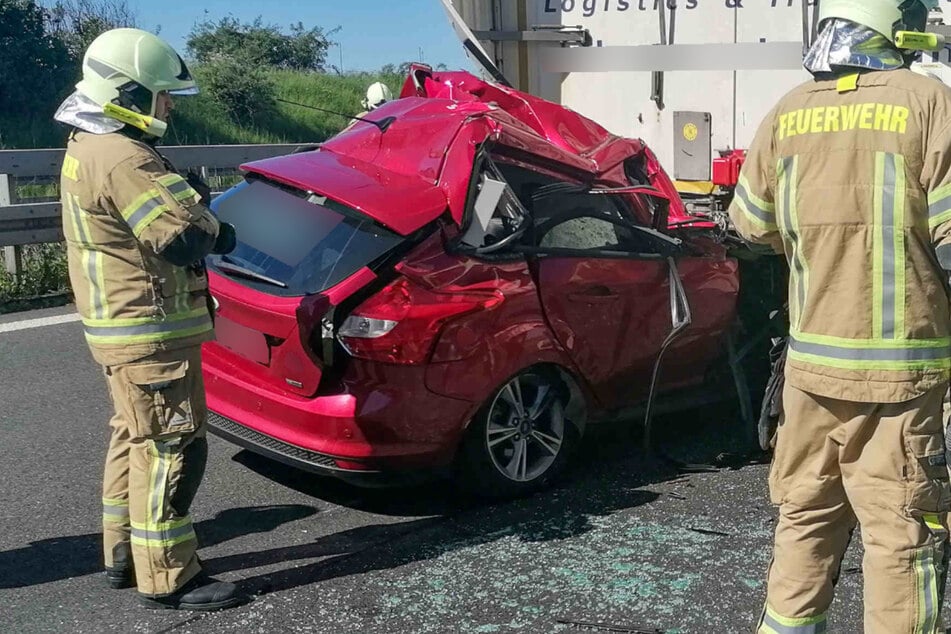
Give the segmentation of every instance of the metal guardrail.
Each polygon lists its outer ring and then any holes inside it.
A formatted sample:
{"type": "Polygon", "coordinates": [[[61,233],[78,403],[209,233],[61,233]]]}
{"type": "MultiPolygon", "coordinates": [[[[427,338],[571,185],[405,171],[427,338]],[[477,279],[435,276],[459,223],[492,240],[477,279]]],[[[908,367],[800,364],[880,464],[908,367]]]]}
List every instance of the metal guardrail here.
{"type": "MultiPolygon", "coordinates": [[[[60,203],[55,201],[21,202],[16,196],[16,180],[26,178],[58,179],[65,149],[35,149],[31,150],[0,150],[0,247],[19,247],[23,245],[63,241],[61,221],[60,203]]],[[[194,169],[206,174],[207,170],[236,169],[243,163],[291,153],[304,144],[270,145],[169,146],[161,148],[161,152],[180,170],[194,169]]],[[[5,248],[8,270],[18,271],[19,249],[5,248]]]]}

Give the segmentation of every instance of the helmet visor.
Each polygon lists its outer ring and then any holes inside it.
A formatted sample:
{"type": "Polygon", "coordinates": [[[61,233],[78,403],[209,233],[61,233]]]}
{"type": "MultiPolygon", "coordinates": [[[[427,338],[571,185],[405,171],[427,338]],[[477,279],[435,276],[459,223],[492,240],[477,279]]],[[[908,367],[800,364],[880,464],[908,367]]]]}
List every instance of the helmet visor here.
{"type": "Polygon", "coordinates": [[[199,87],[195,86],[173,90],[168,91],[169,94],[175,96],[187,96],[196,95],[200,93],[199,87]]]}

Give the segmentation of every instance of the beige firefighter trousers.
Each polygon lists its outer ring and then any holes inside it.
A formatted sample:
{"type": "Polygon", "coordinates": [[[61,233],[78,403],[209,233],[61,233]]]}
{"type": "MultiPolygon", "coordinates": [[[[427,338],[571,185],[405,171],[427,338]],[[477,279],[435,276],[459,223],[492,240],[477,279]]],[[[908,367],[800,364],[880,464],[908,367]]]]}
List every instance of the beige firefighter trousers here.
{"type": "Polygon", "coordinates": [[[949,550],[947,546],[947,512],[951,506],[942,414],[946,385],[906,403],[864,404],[819,397],[786,385],[783,396],[784,415],[777,432],[769,481],[771,502],[780,506],[775,536],[773,557],[768,572],[767,599],[757,632],[771,634],[816,634],[827,631],[826,614],[832,601],[841,561],[857,523],[860,527],[864,550],[864,632],[876,634],[944,633],[941,615],[949,550]]]}
{"type": "Polygon", "coordinates": [[[205,394],[201,371],[200,347],[157,354],[134,363],[104,367],[116,414],[110,422],[111,438],[106,460],[103,487],[104,560],[108,568],[127,566],[130,553],[134,566],[139,593],[155,597],[174,593],[198,573],[197,542],[189,514],[190,506],[204,474],[207,455],[205,394]]]}

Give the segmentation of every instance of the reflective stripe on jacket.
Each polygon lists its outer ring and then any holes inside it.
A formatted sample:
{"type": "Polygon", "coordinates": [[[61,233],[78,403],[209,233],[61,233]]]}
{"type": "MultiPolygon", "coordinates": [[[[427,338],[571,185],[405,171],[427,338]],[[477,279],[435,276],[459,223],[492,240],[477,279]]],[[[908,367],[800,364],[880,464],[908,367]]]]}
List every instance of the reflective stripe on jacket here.
{"type": "Polygon", "coordinates": [[[938,259],[944,253],[951,269],[951,92],[946,85],[908,70],[869,72],[844,80],[810,81],[787,94],[761,124],[744,165],[729,215],[740,233],[749,241],[770,244],[787,258],[789,268],[790,342],[786,373],[789,383],[804,391],[833,398],[863,402],[900,402],[912,399],[947,379],[951,363],[951,331],[947,277],[938,259]]]}
{"type": "Polygon", "coordinates": [[[192,346],[213,338],[213,328],[206,301],[207,277],[202,266],[178,267],[161,258],[160,253],[190,225],[197,225],[212,235],[217,235],[217,221],[201,203],[198,193],[179,175],[171,171],[151,147],[118,133],[100,135],[78,132],[70,137],[61,175],[63,227],[67,245],[70,277],[78,309],[84,325],[86,339],[96,360],[105,365],[131,362],[160,350],[192,346]]]}

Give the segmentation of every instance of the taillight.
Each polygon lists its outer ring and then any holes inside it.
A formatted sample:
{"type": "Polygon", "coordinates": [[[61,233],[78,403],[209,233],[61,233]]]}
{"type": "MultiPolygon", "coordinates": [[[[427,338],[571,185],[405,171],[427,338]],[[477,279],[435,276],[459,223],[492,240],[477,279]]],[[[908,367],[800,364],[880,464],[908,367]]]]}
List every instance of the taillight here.
{"type": "Polygon", "coordinates": [[[347,352],[354,357],[389,363],[414,365],[426,362],[442,327],[450,319],[478,311],[495,308],[504,299],[500,293],[488,291],[481,293],[468,292],[448,293],[437,293],[412,284],[405,278],[400,278],[360,305],[345,319],[338,332],[338,339],[347,352]]]}

